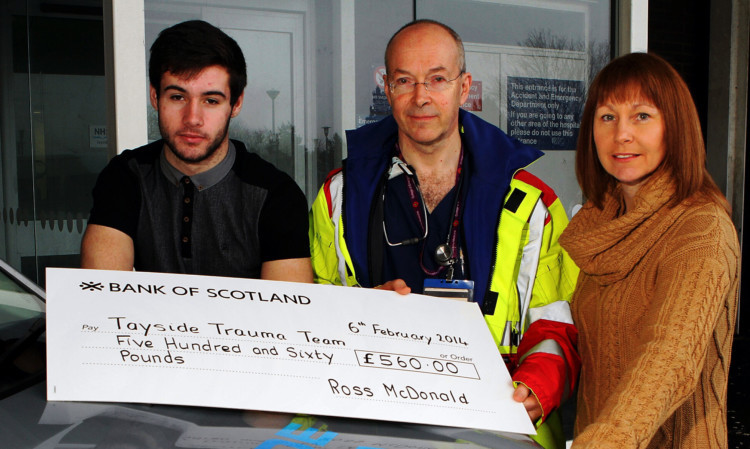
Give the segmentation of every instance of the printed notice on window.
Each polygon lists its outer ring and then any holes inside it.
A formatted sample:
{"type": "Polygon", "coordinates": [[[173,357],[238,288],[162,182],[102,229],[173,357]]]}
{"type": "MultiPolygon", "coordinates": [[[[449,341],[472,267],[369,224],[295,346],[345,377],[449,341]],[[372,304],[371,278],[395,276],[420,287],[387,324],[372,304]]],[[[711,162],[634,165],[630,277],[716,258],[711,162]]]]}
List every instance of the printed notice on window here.
{"type": "Polygon", "coordinates": [[[69,269],[47,269],[47,392],[49,400],[153,403],[219,407],[410,422],[531,434],[535,432],[522,404],[512,401],[512,381],[476,304],[418,295],[401,296],[395,293],[368,289],[204,276],[69,269]]]}
{"type": "Polygon", "coordinates": [[[508,108],[507,130],[509,135],[518,139],[524,143],[545,150],[575,150],[583,102],[585,95],[582,81],[508,76],[507,86],[508,108]]]}

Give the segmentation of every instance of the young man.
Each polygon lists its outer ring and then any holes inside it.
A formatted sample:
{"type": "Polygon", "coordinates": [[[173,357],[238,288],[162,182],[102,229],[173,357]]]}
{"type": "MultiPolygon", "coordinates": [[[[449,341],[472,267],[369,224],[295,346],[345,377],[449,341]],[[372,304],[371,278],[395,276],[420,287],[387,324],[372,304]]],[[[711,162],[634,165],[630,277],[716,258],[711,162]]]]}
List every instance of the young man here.
{"type": "Polygon", "coordinates": [[[188,21],[163,30],[152,46],[149,64],[150,102],[157,111],[162,139],[114,157],[99,176],[93,192],[94,204],[82,244],[82,268],[93,268],[184,273],[312,282],[307,233],[307,202],[302,192],[291,178],[246,149],[242,143],[228,138],[229,121],[241,111],[247,77],[244,56],[235,41],[219,29],[203,21],[188,21]]]}
{"type": "Polygon", "coordinates": [[[561,430],[552,413],[574,388],[580,361],[575,349],[577,333],[568,307],[578,270],[556,241],[568,221],[560,201],[547,185],[523,169],[543,154],[507,137],[501,130],[460,109],[469,94],[472,76],[466,70],[462,40],[452,29],[435,21],[423,20],[406,25],[393,36],[386,49],[386,94],[394,114],[382,121],[347,133],[348,156],[341,171],[330,174],[311,209],[312,259],[316,282],[429,293],[430,285],[443,280],[470,280],[454,292],[478,303],[517,386],[513,398],[524,403],[531,419],[539,423],[537,440],[549,449],[563,443],[553,429],[561,430]]]}

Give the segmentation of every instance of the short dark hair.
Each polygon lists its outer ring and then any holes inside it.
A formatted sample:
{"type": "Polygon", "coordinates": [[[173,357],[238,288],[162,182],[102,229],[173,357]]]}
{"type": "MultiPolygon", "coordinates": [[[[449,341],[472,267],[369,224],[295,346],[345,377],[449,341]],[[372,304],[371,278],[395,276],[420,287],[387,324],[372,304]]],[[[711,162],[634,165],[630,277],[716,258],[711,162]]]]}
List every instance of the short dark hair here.
{"type": "Polygon", "coordinates": [[[583,194],[598,208],[602,209],[605,194],[612,191],[617,184],[617,180],[605,171],[598,158],[593,133],[596,108],[607,101],[626,102],[640,98],[651,102],[663,115],[665,155],[659,169],[667,172],[677,188],[669,205],[674,206],[697,193],[702,193],[729,210],[728,204],[706,168],[706,153],[698,114],[687,85],[677,72],[667,61],[652,53],[631,53],[613,60],[599,72],[590,86],[581,121],[576,151],[576,175],[583,194]]]}
{"type": "Polygon", "coordinates": [[[184,22],[162,30],[150,48],[149,73],[150,85],[155,88],[158,98],[162,75],[168,71],[176,75],[192,78],[207,67],[217,65],[225,68],[229,74],[230,96],[230,104],[234,105],[242,93],[247,83],[247,74],[246,63],[242,52],[236,41],[218,28],[202,20],[193,20],[184,22]]]}
{"type": "Polygon", "coordinates": [[[435,20],[429,19],[419,19],[406,24],[394,33],[388,42],[385,52],[384,59],[385,59],[386,73],[390,75],[389,60],[389,56],[393,42],[398,34],[399,34],[404,30],[413,26],[429,24],[438,26],[446,31],[454,40],[456,44],[458,52],[458,65],[462,73],[466,73],[465,53],[462,40],[458,33],[449,26],[435,20]]]}

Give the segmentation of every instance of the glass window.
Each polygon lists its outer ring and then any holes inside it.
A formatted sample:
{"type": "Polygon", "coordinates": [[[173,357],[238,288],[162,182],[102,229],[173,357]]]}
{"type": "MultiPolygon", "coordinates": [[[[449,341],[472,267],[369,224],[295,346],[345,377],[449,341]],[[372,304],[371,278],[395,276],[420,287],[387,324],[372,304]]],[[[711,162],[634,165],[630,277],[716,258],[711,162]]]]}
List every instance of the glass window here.
{"type": "MultiPolygon", "coordinates": [[[[202,6],[179,0],[146,1],[146,42],[149,47],[161,29],[187,19],[200,18],[219,26],[239,42],[248,62],[249,77],[243,111],[230,126],[230,135],[246,142],[256,152],[293,176],[311,201],[328,172],[339,165],[346,151],[342,146],[344,130],[376,121],[391,113],[383,91],[384,50],[390,36],[403,25],[416,18],[432,18],[450,25],[462,36],[466,47],[468,68],[475,78],[472,95],[464,107],[527,143],[547,151],[548,156],[531,168],[557,190],[567,207],[582,202],[573,171],[573,152],[585,90],[592,74],[610,59],[610,2],[586,0],[535,1],[409,0],[357,0],[353,3],[338,0],[273,2],[269,1],[244,2],[225,0],[202,6]]],[[[159,138],[154,111],[150,113],[150,139],[159,138]]]]}
{"type": "Polygon", "coordinates": [[[0,257],[43,286],[45,266],[75,267],[79,265],[80,242],[91,205],[91,189],[99,172],[107,161],[103,29],[101,1],[92,0],[78,6],[59,3],[52,6],[38,0],[12,0],[5,3],[0,12],[0,121],[0,172],[2,179],[0,230],[0,257]]]}
{"type": "MultiPolygon", "coordinates": [[[[470,100],[464,107],[513,135],[546,151],[548,155],[530,169],[554,186],[567,208],[581,201],[574,175],[572,147],[576,134],[581,102],[591,78],[610,58],[610,0],[378,0],[255,0],[222,0],[198,2],[185,0],[144,0],[146,33],[144,55],[160,30],[183,20],[202,18],[219,26],[239,42],[248,60],[249,81],[243,112],[231,124],[230,135],[246,142],[252,149],[293,176],[311,201],[328,173],[346,156],[344,131],[378,119],[390,113],[382,87],[383,51],[392,33],[414,18],[432,18],[447,23],[463,36],[467,52],[467,62],[476,82],[470,100]]],[[[0,11],[0,209],[0,257],[43,286],[45,266],[78,266],[80,241],[89,213],[93,183],[107,160],[102,1],[94,0],[46,3],[40,0],[8,0],[0,11]]],[[[159,138],[155,112],[149,111],[150,140],[159,138]]]]}
{"type": "Polygon", "coordinates": [[[412,0],[392,0],[381,2],[375,2],[367,0],[356,0],[355,7],[356,89],[357,93],[356,106],[356,127],[378,121],[391,113],[384,91],[383,76],[385,72],[384,54],[387,43],[393,34],[405,24],[414,19],[414,9],[412,0]]]}
{"type": "Polygon", "coordinates": [[[578,134],[579,123],[587,88],[593,77],[610,59],[610,1],[573,0],[516,2],[512,1],[494,1],[416,0],[416,18],[429,18],[443,22],[454,28],[464,41],[468,71],[473,74],[472,91],[464,108],[499,127],[512,136],[544,151],[547,155],[528,168],[554,188],[570,215],[573,207],[582,202],[574,170],[574,150],[578,134]]]}
{"type": "MultiPolygon", "coordinates": [[[[341,136],[332,131],[333,99],[332,1],[288,1],[281,4],[276,1],[239,2],[235,1],[216,1],[206,6],[196,7],[193,1],[146,1],[145,3],[146,57],[148,61],[148,49],[162,29],[188,19],[203,19],[219,27],[236,40],[242,49],[247,63],[248,79],[242,112],[230,122],[230,137],[245,142],[250,149],[292,176],[309,197],[313,197],[328,171],[341,159],[341,136]]],[[[149,140],[160,139],[156,113],[149,107],[149,140]]]]}

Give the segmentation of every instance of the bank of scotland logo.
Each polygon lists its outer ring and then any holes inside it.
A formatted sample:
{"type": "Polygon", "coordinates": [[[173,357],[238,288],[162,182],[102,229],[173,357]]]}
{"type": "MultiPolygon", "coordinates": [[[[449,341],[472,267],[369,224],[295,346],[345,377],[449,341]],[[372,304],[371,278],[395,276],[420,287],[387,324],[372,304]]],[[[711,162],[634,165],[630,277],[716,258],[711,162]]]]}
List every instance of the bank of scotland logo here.
{"type": "Polygon", "coordinates": [[[78,286],[84,291],[88,290],[91,291],[100,291],[103,289],[103,285],[101,283],[97,282],[83,282],[78,286]]]}

